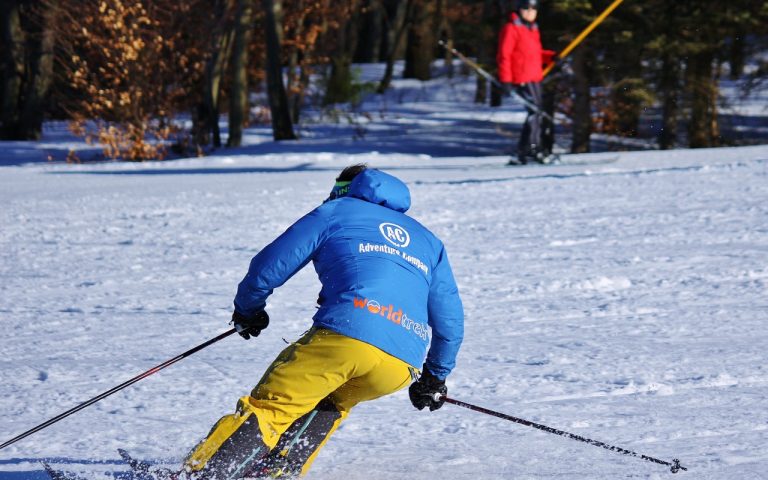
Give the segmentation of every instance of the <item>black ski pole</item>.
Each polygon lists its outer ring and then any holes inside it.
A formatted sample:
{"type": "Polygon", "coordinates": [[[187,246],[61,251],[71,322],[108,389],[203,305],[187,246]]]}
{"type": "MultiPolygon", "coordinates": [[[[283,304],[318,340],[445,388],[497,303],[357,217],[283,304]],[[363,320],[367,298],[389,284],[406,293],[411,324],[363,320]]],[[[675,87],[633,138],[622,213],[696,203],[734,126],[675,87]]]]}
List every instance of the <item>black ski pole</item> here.
{"type": "MultiPolygon", "coordinates": [[[[475,70],[479,74],[501,89],[503,88],[501,82],[475,62],[465,56],[453,47],[449,47],[445,41],[441,40],[437,43],[458,57],[461,61],[475,70]]],[[[523,97],[515,92],[510,92],[510,96],[518,100],[531,110],[553,122],[555,121],[553,117],[541,109],[534,103],[523,97]]]]}
{"type": "Polygon", "coordinates": [[[145,378],[150,376],[167,367],[219,341],[236,332],[234,328],[189,350],[148,370],[117,386],[72,408],[25,432],[3,443],[0,447],[2,449],[57,422],[101,400],[145,378]]]}
{"type": "Polygon", "coordinates": [[[687,468],[681,466],[679,459],[674,459],[670,462],[644,455],[625,449],[587,438],[550,427],[523,419],[491,410],[451,398],[445,397],[445,402],[466,408],[475,411],[493,416],[551,433],[600,447],[623,454],[639,458],[647,461],[669,466],[672,473],[676,473],[680,470],[687,471],[687,468]]]}

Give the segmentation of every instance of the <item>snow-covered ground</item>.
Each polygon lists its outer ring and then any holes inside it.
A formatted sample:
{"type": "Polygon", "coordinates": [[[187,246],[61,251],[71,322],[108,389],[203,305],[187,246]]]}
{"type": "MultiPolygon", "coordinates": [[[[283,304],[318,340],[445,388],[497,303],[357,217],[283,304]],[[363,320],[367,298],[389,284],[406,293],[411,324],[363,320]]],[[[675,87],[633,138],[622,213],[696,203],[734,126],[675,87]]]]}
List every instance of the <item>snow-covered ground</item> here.
{"type": "MultiPolygon", "coordinates": [[[[690,470],[674,478],[717,479],[768,479],[768,146],[657,152],[605,153],[569,157],[576,165],[505,167],[504,145],[514,142],[488,125],[523,119],[517,105],[496,111],[472,105],[469,84],[425,91],[425,99],[391,104],[373,116],[354,140],[355,126],[319,125],[305,127],[302,142],[271,143],[264,127],[251,128],[246,147],[207,158],[147,164],[19,164],[68,149],[72,140],[54,125],[40,144],[2,144],[0,179],[0,323],[0,443],[230,328],[231,300],[252,256],[287,226],[326,197],[337,171],[348,164],[366,161],[407,181],[413,196],[412,213],[446,242],[466,308],[466,339],[448,386],[452,397],[665,460],[677,458],[690,470]]],[[[309,267],[276,292],[268,305],[273,323],[256,341],[231,337],[0,452],[0,479],[44,479],[40,459],[100,480],[125,470],[116,447],[161,464],[175,465],[222,414],[230,412],[280,350],[309,327],[319,283],[309,267]]],[[[320,455],[308,479],[529,479],[668,478],[668,468],[450,405],[434,413],[416,411],[402,392],[357,408],[320,455]]]]}

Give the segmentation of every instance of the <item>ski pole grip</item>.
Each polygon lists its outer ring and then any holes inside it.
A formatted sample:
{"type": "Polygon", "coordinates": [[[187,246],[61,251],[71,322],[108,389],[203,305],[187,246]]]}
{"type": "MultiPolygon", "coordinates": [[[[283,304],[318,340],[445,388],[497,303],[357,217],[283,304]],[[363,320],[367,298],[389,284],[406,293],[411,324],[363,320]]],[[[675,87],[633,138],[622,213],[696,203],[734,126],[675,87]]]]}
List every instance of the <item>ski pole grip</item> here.
{"type": "Polygon", "coordinates": [[[678,473],[679,470],[687,471],[687,468],[681,466],[680,461],[679,459],[672,459],[671,471],[673,474],[678,473]]]}

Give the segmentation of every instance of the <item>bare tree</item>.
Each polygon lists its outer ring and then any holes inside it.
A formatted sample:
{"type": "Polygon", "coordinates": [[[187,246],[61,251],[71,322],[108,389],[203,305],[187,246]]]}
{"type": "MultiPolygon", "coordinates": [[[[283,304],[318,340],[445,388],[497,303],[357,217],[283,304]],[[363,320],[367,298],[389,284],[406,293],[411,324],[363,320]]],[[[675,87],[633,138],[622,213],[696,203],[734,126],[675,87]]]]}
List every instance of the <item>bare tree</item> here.
{"type": "Polygon", "coordinates": [[[680,76],[681,75],[679,62],[674,56],[666,53],[663,56],[659,82],[659,89],[662,99],[662,125],[658,135],[659,149],[669,149],[675,147],[678,133],[679,100],[681,87],[680,76]]]}
{"type": "MultiPolygon", "coordinates": [[[[491,73],[496,74],[498,69],[496,63],[496,52],[498,44],[498,33],[506,21],[508,14],[506,6],[492,0],[485,0],[483,4],[482,19],[476,41],[477,60],[479,64],[488,68],[491,73]]],[[[496,84],[490,84],[490,97],[488,82],[484,76],[478,74],[476,80],[475,103],[483,104],[488,96],[490,106],[498,107],[502,105],[502,93],[496,84]]]]}
{"type": "Polygon", "coordinates": [[[281,55],[282,15],[282,0],[261,0],[264,11],[264,26],[266,37],[267,50],[266,61],[266,72],[269,102],[272,120],[273,136],[274,140],[289,140],[296,139],[291,118],[290,108],[283,81],[281,55]]]}
{"type": "Polygon", "coordinates": [[[24,60],[23,47],[24,37],[21,25],[19,1],[3,1],[3,7],[0,11],[0,23],[2,66],[2,87],[0,91],[2,95],[0,109],[0,125],[2,137],[6,139],[11,139],[17,136],[16,129],[18,122],[18,106],[20,102],[24,68],[24,60]]]}
{"type": "Polygon", "coordinates": [[[713,75],[714,63],[714,51],[710,49],[704,49],[689,57],[685,77],[686,89],[690,94],[690,120],[688,127],[689,146],[693,148],[712,147],[717,145],[719,130],[717,118],[717,99],[718,95],[717,76],[713,75]]]}
{"type": "Polygon", "coordinates": [[[248,83],[247,79],[248,47],[253,29],[253,9],[252,0],[238,0],[234,39],[232,50],[232,84],[230,93],[229,124],[229,133],[227,147],[236,147],[241,145],[243,127],[248,118],[248,83]]]}
{"type": "Polygon", "coordinates": [[[431,79],[431,64],[434,58],[437,41],[435,33],[438,26],[437,19],[437,0],[413,0],[414,4],[408,32],[408,41],[406,50],[404,78],[412,78],[425,81],[431,79]]]}
{"type": "MultiPolygon", "coordinates": [[[[298,45],[298,40],[289,51],[288,58],[287,94],[292,123],[298,123],[300,117],[301,107],[304,97],[305,88],[308,86],[309,76],[306,69],[301,64],[305,45],[298,45]]],[[[308,22],[306,4],[305,0],[295,0],[295,7],[300,14],[296,20],[293,35],[296,39],[301,38],[305,33],[305,28],[308,22]]]]}
{"type": "Polygon", "coordinates": [[[385,73],[380,82],[376,92],[383,94],[388,88],[393,77],[394,67],[394,63],[396,59],[407,30],[408,23],[415,0],[396,0],[387,2],[385,6],[387,30],[387,41],[386,64],[385,73]]]}
{"type": "Polygon", "coordinates": [[[53,72],[54,44],[54,35],[51,28],[56,12],[56,2],[52,1],[45,5],[41,4],[32,12],[28,44],[27,67],[27,79],[24,91],[23,103],[20,108],[19,128],[18,132],[20,138],[33,139],[37,140],[41,137],[45,108],[45,104],[52,81],[53,72]]]}
{"type": "Polygon", "coordinates": [[[572,136],[571,153],[582,153],[590,151],[590,140],[592,129],[591,104],[591,99],[590,88],[591,82],[588,61],[588,52],[586,46],[574,51],[572,55],[573,62],[572,65],[574,75],[573,82],[573,99],[572,136]]]}
{"type": "Polygon", "coordinates": [[[358,20],[360,16],[360,0],[349,0],[346,9],[346,21],[341,21],[336,30],[336,40],[330,56],[331,67],[326,92],[323,103],[327,105],[337,103],[341,103],[349,101],[353,95],[352,59],[358,43],[358,20]]]}
{"type": "Polygon", "coordinates": [[[378,61],[383,55],[381,46],[385,45],[384,18],[385,12],[381,0],[364,0],[362,7],[357,46],[354,56],[354,62],[359,63],[370,63],[378,61]]]}
{"type": "Polygon", "coordinates": [[[211,31],[211,51],[206,63],[204,72],[201,101],[197,108],[194,119],[194,128],[195,144],[200,145],[207,145],[212,142],[214,147],[222,147],[219,125],[219,102],[224,75],[230,56],[235,33],[231,15],[234,10],[234,0],[216,0],[212,6],[213,25],[211,31]]]}
{"type": "Polygon", "coordinates": [[[24,2],[10,0],[4,2],[0,12],[0,63],[2,67],[0,77],[0,92],[2,96],[0,107],[0,137],[10,139],[40,139],[47,95],[52,82],[54,37],[51,27],[56,11],[56,2],[24,2]]]}

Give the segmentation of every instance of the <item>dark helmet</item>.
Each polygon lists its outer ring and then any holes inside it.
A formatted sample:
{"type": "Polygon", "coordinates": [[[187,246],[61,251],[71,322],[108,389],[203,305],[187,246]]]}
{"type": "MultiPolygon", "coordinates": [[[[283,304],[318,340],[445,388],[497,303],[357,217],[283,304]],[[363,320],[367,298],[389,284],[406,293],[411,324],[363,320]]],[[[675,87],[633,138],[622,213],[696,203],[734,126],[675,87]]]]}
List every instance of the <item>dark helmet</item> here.
{"type": "Polygon", "coordinates": [[[360,173],[369,168],[367,164],[357,164],[346,167],[342,170],[336,179],[334,186],[329,196],[325,201],[333,200],[345,196],[349,191],[350,185],[353,179],[360,173]]]}
{"type": "Polygon", "coordinates": [[[517,10],[519,10],[527,8],[531,8],[538,9],[538,1],[536,0],[518,0],[517,3],[517,10]]]}

